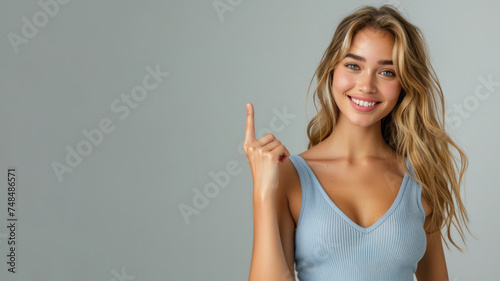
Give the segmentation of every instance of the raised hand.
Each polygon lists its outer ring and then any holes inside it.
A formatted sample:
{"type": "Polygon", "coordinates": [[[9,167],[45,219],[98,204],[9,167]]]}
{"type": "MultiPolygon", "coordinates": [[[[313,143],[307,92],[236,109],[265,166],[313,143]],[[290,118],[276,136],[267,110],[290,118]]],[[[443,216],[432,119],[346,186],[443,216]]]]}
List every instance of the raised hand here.
{"type": "Polygon", "coordinates": [[[287,160],[290,154],[286,147],[281,142],[275,138],[273,134],[269,133],[257,140],[255,136],[254,115],[253,105],[247,102],[246,106],[247,118],[246,122],[245,137],[243,148],[249,163],[252,175],[253,181],[254,194],[264,195],[274,193],[277,189],[279,177],[279,162],[283,162],[287,160]]]}

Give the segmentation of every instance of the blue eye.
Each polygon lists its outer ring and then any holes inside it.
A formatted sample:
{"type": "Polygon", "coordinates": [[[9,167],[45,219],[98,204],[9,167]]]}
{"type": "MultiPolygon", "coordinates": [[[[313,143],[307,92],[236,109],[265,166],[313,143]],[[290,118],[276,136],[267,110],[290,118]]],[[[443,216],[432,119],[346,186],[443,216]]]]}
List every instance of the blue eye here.
{"type": "MultiPolygon", "coordinates": [[[[387,77],[392,77],[396,76],[394,72],[386,70],[387,71],[382,71],[382,74],[387,77]],[[384,74],[385,73],[387,74],[384,74]]],[[[345,66],[350,69],[353,70],[358,70],[360,69],[358,65],[354,64],[346,64],[345,66]]]]}
{"type": "Polygon", "coordinates": [[[391,77],[396,75],[391,71],[384,71],[381,73],[387,72],[385,73],[389,73],[389,75],[385,75],[385,74],[383,75],[387,76],[391,77]]]}
{"type": "Polygon", "coordinates": [[[355,64],[347,64],[346,67],[352,69],[359,69],[359,67],[355,64]],[[352,66],[356,68],[354,68],[350,67],[352,66]]]}

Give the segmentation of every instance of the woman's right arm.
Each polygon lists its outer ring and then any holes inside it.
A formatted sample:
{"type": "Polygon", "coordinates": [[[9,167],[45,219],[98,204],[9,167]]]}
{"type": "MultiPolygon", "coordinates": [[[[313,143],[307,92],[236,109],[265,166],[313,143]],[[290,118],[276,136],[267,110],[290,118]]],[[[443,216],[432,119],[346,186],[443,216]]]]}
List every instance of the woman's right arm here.
{"type": "Polygon", "coordinates": [[[288,207],[285,189],[289,183],[285,180],[289,177],[290,161],[285,161],[291,156],[285,146],[270,133],[257,140],[255,137],[253,105],[247,103],[247,118],[244,143],[243,148],[248,159],[253,179],[253,223],[254,231],[252,256],[248,281],[290,281],[295,280],[293,266],[294,259],[293,255],[294,241],[294,223],[288,207]]]}

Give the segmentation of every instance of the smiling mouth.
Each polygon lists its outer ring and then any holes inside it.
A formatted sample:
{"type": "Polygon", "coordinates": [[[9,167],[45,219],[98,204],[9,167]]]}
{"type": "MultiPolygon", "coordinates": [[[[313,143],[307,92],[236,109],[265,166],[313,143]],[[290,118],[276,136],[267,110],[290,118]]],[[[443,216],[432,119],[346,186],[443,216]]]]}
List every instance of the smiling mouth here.
{"type": "Polygon", "coordinates": [[[360,106],[365,107],[371,107],[381,102],[378,101],[376,101],[370,102],[364,101],[357,99],[354,98],[350,96],[348,96],[354,103],[360,106]]]}

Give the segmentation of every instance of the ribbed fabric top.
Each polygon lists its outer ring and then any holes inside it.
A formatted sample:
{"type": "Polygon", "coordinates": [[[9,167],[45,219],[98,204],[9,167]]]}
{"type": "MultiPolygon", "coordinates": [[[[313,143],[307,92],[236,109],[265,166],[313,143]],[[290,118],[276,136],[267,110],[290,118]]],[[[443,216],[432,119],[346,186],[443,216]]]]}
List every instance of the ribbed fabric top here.
{"type": "MultiPolygon", "coordinates": [[[[424,256],[427,240],[423,227],[425,215],[421,200],[421,186],[406,173],[404,177],[396,198],[389,210],[374,224],[366,228],[362,227],[355,223],[340,210],[330,198],[305,160],[297,154],[293,154],[289,157],[299,174],[302,192],[302,202],[295,235],[295,267],[300,281],[413,281],[418,261],[424,256]]],[[[414,176],[414,171],[405,157],[406,165],[414,176]]]]}

